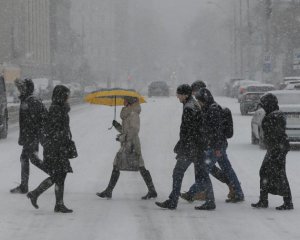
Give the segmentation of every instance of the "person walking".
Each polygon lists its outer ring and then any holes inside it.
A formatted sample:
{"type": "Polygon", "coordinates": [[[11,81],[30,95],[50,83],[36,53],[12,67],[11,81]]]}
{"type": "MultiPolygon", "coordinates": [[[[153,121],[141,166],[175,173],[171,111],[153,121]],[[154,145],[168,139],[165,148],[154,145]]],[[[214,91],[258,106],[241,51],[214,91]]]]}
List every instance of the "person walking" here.
{"type": "Polygon", "coordinates": [[[51,107],[49,109],[48,120],[46,126],[46,133],[47,131],[46,141],[44,145],[44,152],[43,154],[44,158],[43,165],[50,177],[46,178],[36,189],[28,193],[27,196],[31,201],[32,205],[36,208],[40,208],[37,204],[38,197],[45,191],[55,184],[55,192],[56,202],[54,212],[69,213],[73,212],[73,210],[67,208],[64,204],[64,185],[67,174],[73,172],[69,159],[71,157],[70,154],[74,154],[74,151],[72,143],[72,136],[70,128],[70,124],[69,115],[70,107],[68,100],[71,91],[66,87],[62,85],[57,85],[53,90],[51,107]],[[73,151],[69,152],[71,148],[73,151]]]}
{"type": "Polygon", "coordinates": [[[147,195],[141,197],[141,199],[145,200],[157,197],[157,193],[154,186],[150,172],[145,168],[145,166],[141,151],[141,146],[139,136],[138,136],[140,128],[140,119],[141,107],[139,102],[137,98],[133,97],[125,97],[124,102],[124,106],[121,111],[120,116],[122,120],[122,124],[121,124],[114,120],[113,125],[120,134],[118,136],[116,140],[121,143],[121,147],[116,156],[113,164],[113,168],[111,176],[109,183],[107,187],[104,191],[96,193],[96,195],[102,198],[112,198],[112,192],[117,183],[120,175],[120,171],[123,167],[125,168],[130,166],[123,165],[125,159],[129,159],[129,161],[133,161],[137,162],[137,168],[146,184],[148,189],[147,195]]]}
{"type": "MultiPolygon", "coordinates": [[[[211,167],[210,174],[214,177],[221,182],[226,184],[227,185],[229,189],[229,193],[227,194],[227,198],[229,199],[234,198],[235,195],[233,187],[230,185],[230,181],[222,170],[215,165],[211,167]]],[[[203,192],[197,192],[197,186],[195,182],[189,189],[188,191],[180,194],[180,197],[189,202],[193,202],[195,200],[205,200],[206,196],[203,192]]],[[[202,80],[198,80],[194,82],[193,82],[191,86],[192,90],[192,95],[195,96],[198,91],[202,88],[206,88],[206,84],[202,80]]],[[[204,135],[204,133],[201,134],[204,135]]]]}
{"type": "MultiPolygon", "coordinates": [[[[226,199],[226,202],[230,202],[234,203],[244,201],[244,194],[241,187],[240,183],[235,172],[232,167],[230,162],[228,158],[226,150],[228,145],[226,137],[224,133],[223,114],[222,109],[215,101],[210,91],[206,88],[201,88],[196,94],[196,98],[201,106],[204,116],[204,134],[206,135],[207,143],[206,157],[207,161],[207,168],[210,173],[212,168],[217,162],[220,167],[229,181],[234,191],[235,195],[231,198],[226,199]]],[[[197,186],[197,192],[202,191],[203,188],[200,184],[196,182],[197,186]]]]}
{"type": "Polygon", "coordinates": [[[202,123],[200,119],[200,109],[192,95],[192,88],[187,84],[183,84],[177,87],[177,97],[183,105],[183,110],[179,136],[181,136],[173,151],[178,155],[176,157],[177,161],[173,171],[173,180],[172,191],[167,200],[163,202],[155,202],[156,205],[162,208],[171,209],[176,209],[177,206],[184,174],[189,166],[193,163],[194,165],[195,176],[196,182],[198,182],[205,186],[205,191],[207,198],[205,203],[197,209],[204,210],[211,210],[216,208],[215,203],[213,190],[209,175],[206,170],[204,161],[205,157],[203,145],[200,131],[201,127],[198,125],[202,123]]]}
{"type": "Polygon", "coordinates": [[[270,93],[269,93],[261,97],[260,102],[261,107],[265,110],[265,115],[262,121],[263,138],[267,151],[263,161],[259,172],[260,178],[260,197],[258,202],[250,205],[255,208],[268,208],[268,194],[279,195],[283,197],[284,204],[276,208],[276,210],[289,210],[293,209],[292,197],[288,179],[286,173],[286,156],[290,148],[289,142],[285,133],[286,125],[286,120],[284,114],[279,109],[277,97],[270,93]]]}
{"type": "Polygon", "coordinates": [[[20,157],[21,167],[21,184],[18,186],[10,190],[11,193],[19,193],[24,194],[28,192],[28,187],[30,168],[29,159],[35,166],[41,167],[41,162],[38,157],[39,145],[42,130],[45,123],[46,119],[47,110],[40,99],[33,94],[34,90],[34,85],[32,80],[28,78],[23,79],[18,79],[14,82],[20,94],[19,99],[20,99],[19,116],[19,135],[18,144],[23,147],[22,152],[20,157]]]}

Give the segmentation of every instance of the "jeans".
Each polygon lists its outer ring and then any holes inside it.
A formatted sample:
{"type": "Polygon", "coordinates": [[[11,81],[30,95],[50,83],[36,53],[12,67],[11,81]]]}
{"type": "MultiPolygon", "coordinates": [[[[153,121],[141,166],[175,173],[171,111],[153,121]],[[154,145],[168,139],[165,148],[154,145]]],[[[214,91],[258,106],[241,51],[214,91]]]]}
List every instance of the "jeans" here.
{"type": "Polygon", "coordinates": [[[35,164],[36,165],[39,160],[37,153],[39,149],[39,147],[38,143],[36,143],[31,146],[23,146],[22,152],[20,157],[21,167],[21,185],[25,187],[28,187],[29,175],[30,169],[29,164],[29,160],[35,164]]]}
{"type": "Polygon", "coordinates": [[[182,182],[184,175],[185,172],[189,166],[193,163],[194,163],[195,178],[196,182],[200,184],[202,186],[204,186],[206,192],[207,198],[207,200],[214,201],[214,196],[212,184],[205,166],[204,159],[205,154],[203,153],[200,157],[191,158],[183,156],[177,157],[177,162],[173,171],[173,185],[171,195],[170,193],[169,198],[174,206],[177,206],[178,200],[180,193],[182,182]]]}
{"type": "MultiPolygon", "coordinates": [[[[208,172],[210,172],[215,164],[218,163],[218,164],[228,179],[235,192],[236,197],[240,197],[243,198],[244,196],[240,183],[233,169],[229,160],[226,152],[226,148],[222,148],[221,151],[221,157],[217,157],[214,153],[215,151],[214,149],[210,149],[206,151],[206,167],[208,172]]],[[[196,194],[197,192],[201,192],[205,191],[205,186],[201,186],[201,183],[200,183],[196,181],[191,187],[188,192],[192,195],[196,194]]]]}

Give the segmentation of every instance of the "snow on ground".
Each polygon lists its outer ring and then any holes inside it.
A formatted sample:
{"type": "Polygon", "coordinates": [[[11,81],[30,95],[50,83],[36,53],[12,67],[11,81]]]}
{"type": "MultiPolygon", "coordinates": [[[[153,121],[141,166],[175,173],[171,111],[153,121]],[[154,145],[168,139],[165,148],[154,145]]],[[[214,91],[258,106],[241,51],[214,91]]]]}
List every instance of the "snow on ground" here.
{"type": "MultiPolygon", "coordinates": [[[[144,201],[139,198],[148,191],[139,173],[131,172],[122,172],[111,200],[101,199],[94,194],[104,189],[108,183],[115,154],[119,146],[115,140],[116,130],[107,130],[111,125],[114,108],[84,104],[73,108],[71,112],[71,128],[78,147],[79,158],[71,160],[74,173],[67,176],[65,191],[65,204],[75,211],[71,214],[55,214],[53,211],[55,200],[53,188],[44,193],[38,200],[39,210],[34,209],[25,195],[11,195],[8,190],[20,183],[20,165],[19,160],[21,149],[17,144],[18,126],[10,126],[8,139],[0,141],[0,213],[0,240],[54,240],[71,239],[75,240],[130,239],[176,240],[189,239],[212,239],[233,240],[264,239],[281,240],[300,239],[300,194],[298,174],[300,170],[299,150],[289,152],[287,159],[287,171],[293,195],[295,210],[283,212],[276,211],[275,207],[281,205],[282,197],[270,195],[269,208],[260,210],[251,208],[250,203],[258,201],[259,187],[259,168],[265,152],[250,144],[250,126],[251,116],[240,116],[239,106],[234,99],[224,98],[216,98],[221,105],[230,107],[234,115],[235,133],[229,144],[228,154],[244,190],[246,201],[238,204],[224,203],[228,190],[226,186],[212,179],[215,193],[217,207],[215,211],[196,211],[193,207],[202,202],[190,204],[180,199],[177,210],[161,210],[154,204],[155,200],[144,201]]],[[[140,138],[146,166],[151,173],[159,195],[157,200],[162,201],[166,199],[171,190],[172,172],[175,162],[173,148],[178,138],[182,107],[175,97],[168,98],[149,98],[147,104],[142,105],[140,138]]],[[[34,189],[46,176],[32,165],[30,179],[30,190],[34,189]]],[[[194,182],[193,169],[191,166],[186,173],[183,183],[182,191],[186,190],[194,182]]]]}

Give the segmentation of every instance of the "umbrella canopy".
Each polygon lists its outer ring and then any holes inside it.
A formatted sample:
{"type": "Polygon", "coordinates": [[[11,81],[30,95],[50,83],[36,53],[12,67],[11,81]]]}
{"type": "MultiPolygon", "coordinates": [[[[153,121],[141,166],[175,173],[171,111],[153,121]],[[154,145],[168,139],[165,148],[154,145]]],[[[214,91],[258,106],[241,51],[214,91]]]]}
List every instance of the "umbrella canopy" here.
{"type": "Polygon", "coordinates": [[[127,97],[134,97],[138,99],[140,104],[141,103],[145,103],[146,102],[144,97],[134,90],[132,89],[131,89],[111,88],[113,89],[101,89],[97,91],[95,91],[85,96],[84,100],[89,103],[94,104],[112,106],[120,106],[124,105],[124,98],[127,97]]]}
{"type": "MultiPolygon", "coordinates": [[[[84,100],[89,103],[93,104],[110,106],[114,106],[114,121],[116,118],[116,106],[123,106],[124,104],[124,98],[127,97],[134,97],[138,99],[139,103],[144,103],[146,102],[144,97],[134,90],[132,89],[112,88],[110,89],[101,89],[93,92],[85,96],[84,100]]],[[[108,128],[112,130],[112,127],[108,128]]]]}

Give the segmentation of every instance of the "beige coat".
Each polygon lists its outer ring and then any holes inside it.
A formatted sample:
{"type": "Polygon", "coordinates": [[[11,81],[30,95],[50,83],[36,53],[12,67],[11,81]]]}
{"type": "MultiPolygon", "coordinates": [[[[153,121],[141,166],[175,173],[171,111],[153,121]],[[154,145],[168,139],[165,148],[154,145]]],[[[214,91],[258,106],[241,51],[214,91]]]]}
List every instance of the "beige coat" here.
{"type": "Polygon", "coordinates": [[[143,167],[144,165],[143,157],[142,157],[140,141],[138,134],[139,134],[140,126],[140,119],[139,115],[141,111],[141,108],[139,103],[135,103],[133,104],[122,108],[120,115],[120,116],[122,120],[122,124],[118,127],[116,128],[120,133],[118,137],[121,143],[121,147],[118,152],[115,158],[114,162],[114,166],[118,166],[118,158],[123,154],[127,155],[126,154],[134,151],[137,157],[137,162],[138,160],[139,167],[143,167]]]}

